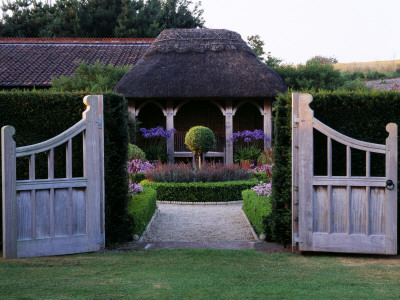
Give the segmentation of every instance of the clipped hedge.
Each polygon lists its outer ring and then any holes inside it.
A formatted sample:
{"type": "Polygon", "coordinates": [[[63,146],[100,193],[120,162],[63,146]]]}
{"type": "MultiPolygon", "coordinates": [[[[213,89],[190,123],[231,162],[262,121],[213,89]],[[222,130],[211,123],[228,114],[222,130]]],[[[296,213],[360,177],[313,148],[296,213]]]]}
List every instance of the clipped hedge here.
{"type": "MultiPolygon", "coordinates": [[[[400,93],[391,91],[373,91],[369,92],[355,91],[351,92],[345,91],[320,91],[311,93],[314,99],[310,106],[314,111],[314,116],[321,121],[341,133],[357,139],[369,142],[384,144],[387,134],[385,128],[387,123],[393,122],[400,125],[400,93]]],[[[274,167],[272,183],[273,188],[272,205],[272,212],[267,221],[271,232],[267,235],[267,239],[287,244],[291,243],[291,93],[279,95],[274,106],[275,117],[274,122],[274,167]]],[[[385,165],[379,164],[372,166],[371,172],[376,172],[385,165]]],[[[316,144],[321,141],[316,137],[316,144]]],[[[316,170],[317,173],[325,170],[316,170]]]]}
{"type": "Polygon", "coordinates": [[[265,219],[272,213],[271,197],[263,196],[259,196],[256,191],[250,190],[242,190],[243,205],[243,209],[246,215],[258,234],[262,234],[268,232],[269,230],[268,228],[264,228],[266,224],[265,219]]]}
{"type": "Polygon", "coordinates": [[[137,173],[136,175],[135,173],[134,183],[139,183],[144,180],[146,179],[145,173],[137,173]]]}
{"type": "MultiPolygon", "coordinates": [[[[66,130],[80,120],[85,107],[83,103],[84,93],[67,93],[53,92],[46,90],[38,91],[22,91],[0,92],[0,127],[11,124],[16,130],[14,137],[17,147],[33,144],[49,139],[66,130]]],[[[105,161],[105,190],[106,236],[108,244],[125,240],[129,235],[126,224],[128,220],[126,212],[126,206],[128,198],[128,186],[125,167],[127,154],[128,137],[127,118],[128,114],[126,100],[120,95],[109,93],[104,95],[105,161]]],[[[82,159],[81,138],[73,139],[73,157],[74,163],[73,176],[82,176],[82,159]]],[[[55,153],[55,160],[56,164],[55,177],[65,177],[65,149],[57,147],[55,153]],[[61,162],[58,167],[56,162],[61,162]]],[[[36,160],[37,178],[47,178],[47,161],[45,156],[37,155],[36,160]]],[[[27,179],[28,169],[27,160],[17,159],[17,179],[27,179]]]]}
{"type": "Polygon", "coordinates": [[[149,187],[154,188],[157,192],[158,200],[169,201],[194,202],[224,202],[240,200],[242,197],[241,192],[254,186],[259,182],[255,179],[243,181],[215,182],[205,183],[200,182],[186,183],[154,182],[145,180],[140,183],[143,187],[149,187]]]}
{"type": "Polygon", "coordinates": [[[143,192],[133,195],[128,202],[127,209],[128,213],[131,218],[131,222],[132,234],[136,234],[140,236],[145,230],[147,225],[150,221],[156,209],[157,192],[154,188],[144,187],[143,192]]]}

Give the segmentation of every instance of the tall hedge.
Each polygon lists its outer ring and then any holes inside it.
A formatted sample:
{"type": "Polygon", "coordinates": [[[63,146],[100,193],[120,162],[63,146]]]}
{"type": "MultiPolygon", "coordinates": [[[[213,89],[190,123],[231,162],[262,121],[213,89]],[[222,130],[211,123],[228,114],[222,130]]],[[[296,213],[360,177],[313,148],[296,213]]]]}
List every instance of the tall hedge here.
{"type": "MultiPolygon", "coordinates": [[[[79,93],[63,93],[44,90],[42,91],[22,91],[0,92],[0,127],[11,125],[15,127],[16,131],[14,138],[18,147],[40,142],[51,138],[67,129],[82,118],[82,113],[85,109],[82,98],[87,94],[79,93]]],[[[106,237],[108,244],[124,240],[130,234],[125,230],[127,219],[125,208],[128,200],[125,167],[128,140],[126,99],[119,95],[110,93],[104,95],[105,156],[105,185],[106,237]]],[[[82,161],[81,142],[74,140],[73,158],[74,162],[73,176],[82,176],[82,161]]],[[[38,155],[36,164],[37,170],[36,178],[47,178],[47,165],[45,156],[38,155]]],[[[17,159],[17,179],[26,179],[28,167],[27,160],[17,159]]],[[[55,161],[65,162],[65,150],[57,151],[58,147],[55,152],[56,157],[55,161]]],[[[62,162],[55,172],[56,177],[65,176],[65,166],[62,162]]]]}
{"type": "MultiPolygon", "coordinates": [[[[393,122],[400,125],[400,93],[391,91],[376,91],[368,92],[356,91],[352,92],[342,91],[320,91],[312,94],[314,100],[310,105],[314,112],[314,116],[321,121],[336,130],[353,138],[369,142],[384,144],[388,134],[385,129],[387,123],[393,122]]],[[[291,92],[279,96],[274,106],[275,117],[274,122],[274,153],[275,165],[272,182],[273,186],[273,213],[269,216],[267,227],[271,229],[268,236],[269,239],[289,244],[291,240],[291,92]]],[[[384,168],[384,162],[377,161],[371,172],[384,168]]],[[[321,139],[315,135],[315,143],[321,143],[321,139]]],[[[336,172],[341,172],[340,165],[336,172]]],[[[316,172],[323,172],[323,170],[316,170],[316,172]]],[[[363,161],[365,162],[365,155],[363,161]]]]}

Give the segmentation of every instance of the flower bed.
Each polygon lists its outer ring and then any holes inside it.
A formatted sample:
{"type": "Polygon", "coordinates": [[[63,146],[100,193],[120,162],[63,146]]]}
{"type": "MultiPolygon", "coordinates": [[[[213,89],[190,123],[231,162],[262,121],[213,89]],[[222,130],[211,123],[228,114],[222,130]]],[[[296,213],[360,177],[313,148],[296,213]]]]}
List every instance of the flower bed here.
{"type": "Polygon", "coordinates": [[[266,232],[265,228],[266,224],[264,220],[270,215],[272,211],[271,198],[270,196],[259,196],[255,190],[246,190],[242,191],[243,203],[243,209],[245,213],[252,225],[254,227],[258,234],[263,234],[266,232]]]}
{"type": "Polygon", "coordinates": [[[157,196],[158,200],[169,201],[196,202],[225,202],[238,200],[242,200],[242,191],[255,186],[258,182],[256,178],[242,181],[212,182],[191,182],[187,183],[165,182],[153,182],[145,180],[140,183],[143,187],[147,187],[154,188],[157,192],[157,196]]]}
{"type": "Polygon", "coordinates": [[[156,209],[156,205],[157,193],[154,189],[148,187],[144,187],[142,192],[138,192],[134,194],[130,197],[127,208],[128,214],[131,218],[132,234],[136,234],[140,236],[146,228],[147,225],[151,219],[156,209]]]}

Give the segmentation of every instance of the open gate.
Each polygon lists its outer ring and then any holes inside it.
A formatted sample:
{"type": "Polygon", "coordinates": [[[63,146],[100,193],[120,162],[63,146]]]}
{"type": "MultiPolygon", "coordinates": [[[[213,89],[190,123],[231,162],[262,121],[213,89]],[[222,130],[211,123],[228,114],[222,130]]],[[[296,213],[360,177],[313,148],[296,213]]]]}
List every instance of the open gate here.
{"type": "Polygon", "coordinates": [[[54,255],[96,251],[104,246],[104,147],[103,122],[103,97],[91,95],[83,98],[87,108],[83,115],[83,119],[64,132],[53,138],[38,144],[16,148],[15,142],[12,137],[15,133],[15,129],[11,126],[3,126],[2,131],[1,145],[2,149],[2,181],[3,221],[3,257],[8,258],[15,258],[54,255]],[[76,178],[72,177],[72,138],[83,131],[83,177],[76,178]],[[66,173],[65,178],[54,178],[54,148],[66,143],[66,173]],[[35,179],[35,155],[42,152],[48,152],[48,179],[35,179]],[[29,180],[16,180],[16,157],[29,156],[29,180]]]}
{"type": "Polygon", "coordinates": [[[393,123],[387,124],[386,129],[389,134],[385,145],[369,143],[353,139],[342,134],[325,125],[314,117],[309,105],[312,101],[312,96],[308,94],[292,94],[292,207],[293,245],[298,244],[300,251],[317,251],[386,254],[397,254],[397,125],[393,123]],[[327,176],[314,176],[314,149],[313,132],[314,128],[327,137],[327,176]],[[332,176],[332,144],[333,140],[346,146],[346,176],[332,176]],[[365,152],[366,176],[352,176],[351,163],[351,149],[357,149],[365,152]],[[371,177],[371,153],[379,153],[385,155],[385,177],[371,177]]]}

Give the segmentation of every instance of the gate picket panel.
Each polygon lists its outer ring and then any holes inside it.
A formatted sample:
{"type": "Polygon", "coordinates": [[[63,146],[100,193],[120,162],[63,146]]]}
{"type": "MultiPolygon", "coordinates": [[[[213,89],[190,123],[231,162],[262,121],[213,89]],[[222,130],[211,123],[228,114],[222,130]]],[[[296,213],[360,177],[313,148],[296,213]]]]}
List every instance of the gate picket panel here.
{"type": "Polygon", "coordinates": [[[15,133],[15,129],[10,126],[3,126],[2,131],[3,230],[3,257],[8,258],[16,258],[77,253],[100,250],[104,243],[104,150],[102,96],[96,95],[84,97],[84,102],[87,106],[81,121],[57,136],[42,143],[17,148],[12,137],[15,133]],[[72,177],[72,139],[83,131],[83,177],[72,177]],[[54,178],[54,148],[66,143],[66,171],[65,178],[54,178]],[[48,150],[48,179],[35,179],[35,155],[48,150]],[[16,180],[16,157],[29,156],[29,180],[16,180]]]}
{"type": "Polygon", "coordinates": [[[312,100],[312,96],[308,94],[292,94],[292,123],[293,127],[292,142],[292,161],[293,245],[298,243],[300,251],[318,251],[387,254],[397,254],[397,125],[392,123],[387,125],[386,129],[389,134],[385,145],[364,142],[346,136],[336,131],[314,118],[313,113],[309,106],[312,100]],[[314,128],[327,137],[327,176],[314,176],[314,157],[313,132],[314,128]],[[346,146],[346,176],[332,176],[332,139],[346,146]],[[366,161],[365,176],[352,176],[351,163],[351,149],[357,149],[365,152],[366,161]],[[377,153],[384,154],[386,158],[385,169],[385,177],[372,177],[370,173],[371,165],[371,153],[377,153]],[[392,180],[395,185],[391,187],[387,185],[388,180],[392,180]]]}

